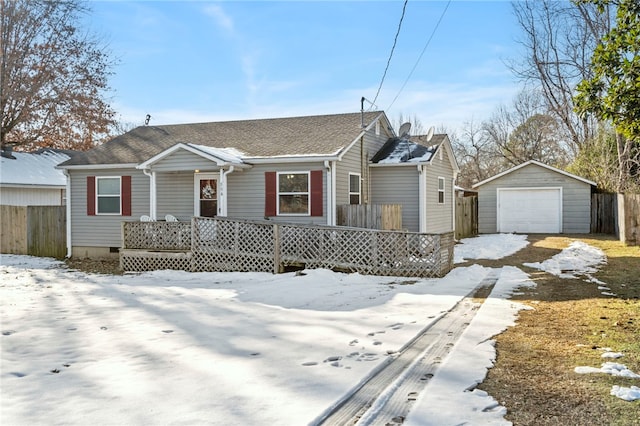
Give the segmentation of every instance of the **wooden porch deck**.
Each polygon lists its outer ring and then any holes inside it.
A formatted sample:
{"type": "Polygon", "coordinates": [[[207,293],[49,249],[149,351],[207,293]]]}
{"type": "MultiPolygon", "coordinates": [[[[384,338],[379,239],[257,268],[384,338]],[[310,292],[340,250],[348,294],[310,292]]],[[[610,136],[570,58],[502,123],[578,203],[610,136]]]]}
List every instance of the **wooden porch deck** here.
{"type": "Polygon", "coordinates": [[[166,269],[193,271],[250,271],[279,273],[291,266],[311,268],[321,268],[372,275],[423,277],[441,277],[450,271],[453,265],[453,233],[437,234],[426,234],[397,231],[383,231],[371,229],[285,224],[268,221],[255,221],[224,218],[209,218],[195,217],[189,222],[123,222],[122,229],[123,244],[120,255],[121,268],[126,271],[144,271],[166,269]]]}

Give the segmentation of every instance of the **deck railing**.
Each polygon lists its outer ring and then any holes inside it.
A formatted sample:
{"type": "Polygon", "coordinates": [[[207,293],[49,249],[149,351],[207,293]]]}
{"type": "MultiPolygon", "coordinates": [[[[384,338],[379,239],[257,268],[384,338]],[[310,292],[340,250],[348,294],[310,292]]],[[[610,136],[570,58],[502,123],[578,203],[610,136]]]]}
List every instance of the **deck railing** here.
{"type": "Polygon", "coordinates": [[[191,234],[192,226],[191,222],[143,222],[122,222],[122,234],[123,248],[128,249],[138,249],[161,250],[174,251],[187,250],[191,250],[191,234]]]}
{"type": "Polygon", "coordinates": [[[222,218],[208,218],[194,217],[191,222],[123,222],[123,249],[121,253],[121,264],[124,270],[135,271],[158,269],[183,269],[193,271],[248,271],[281,272],[290,266],[321,268],[375,275],[423,277],[439,277],[445,275],[453,266],[453,233],[431,234],[311,225],[284,224],[271,221],[257,221],[222,218]],[[190,244],[186,246],[187,236],[190,244]],[[182,250],[186,253],[175,252],[182,250]]]}

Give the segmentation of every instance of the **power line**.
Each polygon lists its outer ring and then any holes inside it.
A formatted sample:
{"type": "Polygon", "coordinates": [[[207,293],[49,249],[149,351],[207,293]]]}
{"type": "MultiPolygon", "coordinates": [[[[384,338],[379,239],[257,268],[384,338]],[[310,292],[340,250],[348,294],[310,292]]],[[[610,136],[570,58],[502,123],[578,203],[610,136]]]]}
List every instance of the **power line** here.
{"type": "Polygon", "coordinates": [[[390,110],[390,109],[397,99],[401,93],[412,76],[426,50],[428,47],[446,13],[450,5],[452,0],[449,0],[446,5],[425,45],[417,60],[409,74],[393,100],[389,105],[386,110],[390,110]]]}
{"type": "Polygon", "coordinates": [[[373,101],[370,103],[374,105],[380,92],[388,70],[390,65],[391,60],[396,46],[398,37],[401,29],[402,24],[405,14],[406,7],[409,0],[405,0],[403,5],[402,14],[398,26],[392,47],[381,81],[373,101]]]}

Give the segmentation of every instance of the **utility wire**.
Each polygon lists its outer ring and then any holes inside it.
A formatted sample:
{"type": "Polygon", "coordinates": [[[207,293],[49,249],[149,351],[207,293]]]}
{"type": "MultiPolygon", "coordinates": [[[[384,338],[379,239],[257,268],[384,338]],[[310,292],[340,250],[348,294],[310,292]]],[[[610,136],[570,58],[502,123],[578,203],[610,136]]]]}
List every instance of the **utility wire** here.
{"type": "Polygon", "coordinates": [[[398,26],[394,40],[390,54],[388,58],[386,66],[379,86],[373,101],[371,102],[372,106],[374,105],[380,92],[388,70],[390,65],[391,60],[395,49],[402,24],[405,14],[407,4],[409,0],[405,0],[403,5],[402,14],[398,26]]]}
{"type": "Polygon", "coordinates": [[[401,87],[391,103],[389,105],[386,110],[390,110],[390,109],[397,99],[401,93],[412,76],[423,56],[431,41],[434,36],[450,5],[452,0],[449,0],[446,5],[424,47],[412,69],[401,87]]]}

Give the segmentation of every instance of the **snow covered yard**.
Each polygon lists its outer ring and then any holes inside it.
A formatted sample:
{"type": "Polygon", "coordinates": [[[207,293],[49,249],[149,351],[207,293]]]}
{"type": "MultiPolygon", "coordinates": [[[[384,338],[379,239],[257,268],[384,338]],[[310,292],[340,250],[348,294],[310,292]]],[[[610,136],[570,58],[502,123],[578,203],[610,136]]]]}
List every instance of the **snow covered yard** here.
{"type": "MultiPolygon", "coordinates": [[[[168,271],[119,276],[87,274],[63,269],[59,263],[48,259],[3,255],[0,268],[1,369],[1,419],[4,424],[209,424],[239,425],[260,424],[300,425],[309,423],[369,376],[374,369],[465,296],[492,271],[481,266],[457,267],[442,279],[415,279],[366,276],[315,270],[278,275],[255,273],[191,273],[168,271]]],[[[506,299],[520,285],[533,285],[526,274],[514,267],[504,267],[489,299],[485,302],[408,417],[407,424],[457,424],[465,421],[475,424],[503,424],[505,410],[483,391],[466,391],[482,380],[496,355],[490,338],[512,324],[521,305],[506,299]]],[[[456,259],[473,258],[474,252],[499,257],[515,252],[527,244],[524,236],[496,235],[471,239],[456,248],[456,259]],[[497,247],[487,254],[486,247],[497,247]]]]}

